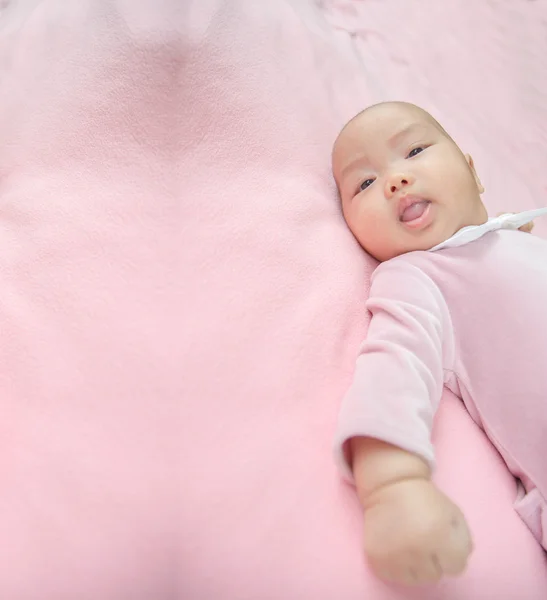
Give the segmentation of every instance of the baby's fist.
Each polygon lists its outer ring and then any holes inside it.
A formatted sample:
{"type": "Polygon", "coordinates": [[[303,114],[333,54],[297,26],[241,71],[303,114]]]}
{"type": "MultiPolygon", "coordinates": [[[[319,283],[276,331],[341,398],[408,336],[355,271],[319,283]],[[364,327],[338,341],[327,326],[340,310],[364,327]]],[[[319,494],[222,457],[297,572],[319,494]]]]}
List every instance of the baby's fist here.
{"type": "Polygon", "coordinates": [[[365,509],[364,524],[364,546],[371,567],[377,576],[384,580],[407,585],[432,583],[437,581],[445,575],[458,575],[463,572],[472,549],[471,537],[464,517],[459,508],[430,481],[425,479],[410,479],[388,485],[371,495],[365,509]]]}

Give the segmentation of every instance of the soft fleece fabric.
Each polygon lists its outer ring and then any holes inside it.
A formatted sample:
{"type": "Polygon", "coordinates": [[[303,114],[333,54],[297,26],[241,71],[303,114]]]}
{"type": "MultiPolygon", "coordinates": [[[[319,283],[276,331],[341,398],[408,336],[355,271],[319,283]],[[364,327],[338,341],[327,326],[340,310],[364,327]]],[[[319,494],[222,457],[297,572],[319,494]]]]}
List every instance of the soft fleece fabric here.
{"type": "MultiPolygon", "coordinates": [[[[407,592],[382,586],[368,572],[361,550],[361,513],[352,488],[339,482],[330,447],[339,404],[350,383],[356,355],[368,323],[364,306],[374,263],[357,247],[342,219],[330,171],[330,145],[343,123],[367,104],[397,97],[429,108],[474,158],[489,193],[491,214],[538,206],[547,157],[544,64],[547,46],[542,2],[463,3],[459,0],[308,1],[304,0],[3,0],[0,11],[0,409],[0,598],[8,600],[334,600],[407,600],[407,592]]],[[[446,393],[434,428],[438,482],[462,504],[475,532],[476,551],[466,577],[416,595],[422,600],[544,599],[547,595],[547,565],[542,551],[513,510],[515,483],[497,454],[451,393],[446,393]]]]}

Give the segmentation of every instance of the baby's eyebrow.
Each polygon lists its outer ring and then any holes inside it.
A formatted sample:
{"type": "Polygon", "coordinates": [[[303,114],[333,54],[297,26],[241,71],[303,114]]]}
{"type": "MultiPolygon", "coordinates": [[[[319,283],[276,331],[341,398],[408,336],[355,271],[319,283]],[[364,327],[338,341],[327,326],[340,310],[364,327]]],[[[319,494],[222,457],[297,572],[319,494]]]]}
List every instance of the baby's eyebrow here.
{"type": "Polygon", "coordinates": [[[340,175],[340,180],[349,173],[357,168],[357,167],[362,168],[370,165],[370,161],[365,156],[361,156],[354,160],[347,165],[341,170],[340,175]]]}
{"type": "Polygon", "coordinates": [[[421,133],[426,131],[426,128],[422,124],[414,123],[407,126],[392,136],[388,141],[389,146],[393,147],[398,145],[405,137],[413,133],[419,132],[421,133]]]}

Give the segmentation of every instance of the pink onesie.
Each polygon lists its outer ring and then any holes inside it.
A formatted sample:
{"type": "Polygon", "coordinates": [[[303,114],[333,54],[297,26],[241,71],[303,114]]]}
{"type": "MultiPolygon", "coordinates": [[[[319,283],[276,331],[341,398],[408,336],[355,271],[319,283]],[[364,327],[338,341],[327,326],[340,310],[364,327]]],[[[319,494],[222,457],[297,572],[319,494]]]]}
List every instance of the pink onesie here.
{"type": "Polygon", "coordinates": [[[496,230],[464,245],[426,252],[412,252],[382,263],[374,273],[367,308],[373,316],[358,358],[353,382],[342,404],[335,442],[335,450],[339,466],[350,481],[351,473],[347,460],[347,441],[354,436],[367,436],[380,439],[417,454],[433,465],[434,455],[431,439],[432,423],[444,385],[462,399],[475,422],[482,427],[507,464],[512,473],[522,481],[523,489],[514,506],[518,513],[542,545],[547,550],[547,319],[547,241],[519,231],[496,230]]]}

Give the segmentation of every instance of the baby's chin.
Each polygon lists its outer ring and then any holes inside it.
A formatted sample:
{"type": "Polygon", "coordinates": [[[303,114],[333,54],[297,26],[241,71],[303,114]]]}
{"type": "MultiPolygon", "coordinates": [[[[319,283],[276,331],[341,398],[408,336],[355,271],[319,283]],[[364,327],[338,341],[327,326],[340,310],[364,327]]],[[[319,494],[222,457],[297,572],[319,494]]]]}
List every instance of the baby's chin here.
{"type": "Polygon", "coordinates": [[[423,231],[423,235],[417,236],[413,239],[405,239],[396,244],[383,246],[380,248],[365,248],[366,251],[374,258],[380,262],[384,262],[402,255],[417,251],[428,251],[443,242],[452,237],[453,233],[446,233],[442,234],[437,232],[432,232],[428,235],[423,231]]]}
{"type": "MultiPolygon", "coordinates": [[[[373,248],[368,244],[362,244],[367,253],[377,260],[383,262],[411,252],[420,251],[428,251],[449,239],[460,229],[468,224],[477,225],[485,221],[481,215],[475,216],[468,222],[459,215],[457,219],[452,218],[440,211],[434,211],[432,219],[421,228],[408,228],[399,222],[395,228],[390,227],[389,234],[382,238],[380,243],[373,248]]],[[[374,242],[380,242],[377,238],[374,242]]]]}

